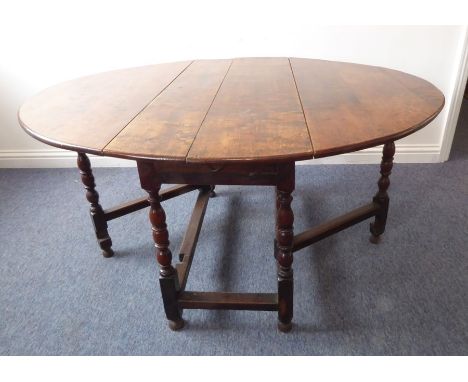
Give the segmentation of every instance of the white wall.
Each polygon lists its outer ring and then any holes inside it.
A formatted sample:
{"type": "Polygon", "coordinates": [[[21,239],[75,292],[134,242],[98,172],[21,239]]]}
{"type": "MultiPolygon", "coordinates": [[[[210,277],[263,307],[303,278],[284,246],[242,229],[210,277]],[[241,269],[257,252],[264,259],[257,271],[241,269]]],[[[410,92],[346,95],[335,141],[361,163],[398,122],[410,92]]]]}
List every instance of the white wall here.
{"type": "MultiPolygon", "coordinates": [[[[0,167],[73,165],[73,153],[64,152],[35,141],[20,129],[16,119],[16,112],[21,103],[29,96],[55,83],[88,74],[117,68],[186,59],[249,56],[294,56],[329,59],[384,66],[405,71],[429,80],[442,90],[446,97],[447,105],[438,118],[423,130],[398,142],[399,161],[438,162],[440,157],[440,147],[460,63],[466,28],[457,26],[389,26],[383,27],[339,26],[329,27],[308,25],[307,14],[311,9],[289,11],[290,7],[272,6],[267,11],[259,3],[214,2],[208,7],[197,1],[190,2],[170,1],[160,2],[135,0],[122,2],[96,2],[11,1],[1,14],[0,31],[0,167]]],[[[372,149],[362,153],[341,156],[331,161],[338,162],[376,162],[380,156],[378,150],[372,149]]],[[[102,165],[115,164],[123,161],[104,159],[98,162],[102,165]]]]}

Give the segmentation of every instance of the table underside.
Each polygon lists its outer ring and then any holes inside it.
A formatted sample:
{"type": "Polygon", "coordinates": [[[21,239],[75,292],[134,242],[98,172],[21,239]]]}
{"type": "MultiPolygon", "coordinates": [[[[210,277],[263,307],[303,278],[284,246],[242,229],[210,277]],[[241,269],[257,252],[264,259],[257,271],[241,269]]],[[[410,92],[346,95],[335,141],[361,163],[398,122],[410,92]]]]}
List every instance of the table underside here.
{"type": "Polygon", "coordinates": [[[293,231],[294,214],[291,204],[293,191],[295,187],[295,163],[267,164],[226,164],[217,166],[166,162],[142,161],[137,162],[141,186],[150,195],[107,210],[101,209],[89,160],[84,153],[78,153],[78,164],[91,206],[91,214],[98,241],[105,257],[113,257],[112,242],[107,231],[107,221],[111,220],[143,208],[150,207],[149,214],[156,251],[156,258],[160,266],[160,284],[165,311],[171,329],[177,330],[183,327],[182,313],[184,309],[214,309],[278,311],[278,328],[284,332],[291,330],[293,314],[293,273],[292,269],[293,253],[351,226],[370,218],[376,218],[371,225],[371,240],[376,243],[384,231],[389,203],[387,192],[395,148],[394,142],[388,142],[384,147],[377,192],[371,202],[333,219],[295,235],[293,231]],[[274,243],[274,257],[277,266],[278,288],[277,293],[249,293],[189,291],[185,289],[208,202],[215,194],[214,190],[216,185],[251,185],[272,186],[276,187],[276,233],[274,243]],[[198,196],[180,248],[177,254],[178,262],[173,266],[169,237],[170,228],[166,225],[164,209],[161,202],[198,189],[198,196]],[[173,187],[161,190],[161,184],[178,184],[173,187]]]}

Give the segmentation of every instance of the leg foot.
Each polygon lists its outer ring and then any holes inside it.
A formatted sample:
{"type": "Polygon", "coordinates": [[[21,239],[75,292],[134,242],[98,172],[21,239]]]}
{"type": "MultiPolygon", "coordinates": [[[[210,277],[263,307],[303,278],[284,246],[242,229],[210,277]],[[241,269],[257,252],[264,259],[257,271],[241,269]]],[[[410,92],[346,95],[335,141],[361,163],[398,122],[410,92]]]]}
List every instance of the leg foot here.
{"type": "Polygon", "coordinates": [[[389,205],[389,197],[387,191],[390,185],[390,181],[389,177],[393,166],[393,158],[395,151],[395,147],[394,142],[389,142],[384,145],[382,159],[380,169],[381,176],[378,182],[378,191],[372,201],[379,206],[379,210],[376,215],[374,221],[370,225],[370,231],[371,233],[370,242],[374,244],[378,244],[380,240],[380,236],[384,233],[385,229],[389,205]]]}
{"type": "Polygon", "coordinates": [[[216,197],[215,186],[216,185],[212,185],[211,187],[210,185],[210,198],[212,198],[216,197]]]}
{"type": "Polygon", "coordinates": [[[113,256],[114,252],[111,247],[112,247],[112,241],[108,233],[107,228],[107,224],[103,216],[103,215],[99,217],[91,212],[91,217],[93,221],[96,231],[96,235],[98,243],[102,251],[103,256],[107,258],[113,256]],[[99,230],[95,227],[100,227],[99,230]]]}
{"type": "Polygon", "coordinates": [[[278,321],[277,327],[278,325],[278,330],[281,332],[286,333],[290,332],[292,328],[292,322],[286,323],[284,323],[280,321],[278,321]]]}
{"type": "Polygon", "coordinates": [[[382,237],[378,236],[371,235],[369,238],[370,243],[375,244],[379,244],[381,242],[381,238],[382,237]]]}
{"type": "Polygon", "coordinates": [[[107,222],[102,207],[99,203],[99,195],[95,188],[95,180],[92,171],[89,159],[85,153],[78,153],[77,164],[80,171],[82,182],[86,191],[86,197],[90,205],[90,214],[94,227],[98,243],[103,252],[102,253],[104,257],[112,257],[114,253],[111,248],[112,242],[107,230],[107,222]]]}
{"type": "Polygon", "coordinates": [[[182,319],[176,321],[168,320],[168,322],[169,328],[173,331],[177,331],[183,328],[185,324],[185,321],[182,319]]]}
{"type": "Polygon", "coordinates": [[[107,232],[107,230],[105,230],[105,231],[97,233],[98,241],[98,243],[101,249],[102,249],[102,253],[103,257],[108,258],[112,257],[114,256],[114,252],[111,247],[112,247],[112,241],[107,232]]]}
{"type": "Polygon", "coordinates": [[[276,203],[276,235],[275,256],[277,264],[278,307],[278,327],[280,331],[285,332],[290,331],[292,327],[293,309],[293,268],[292,270],[293,256],[292,247],[294,238],[293,229],[294,215],[291,206],[293,192],[295,183],[294,176],[294,167],[292,166],[284,175],[282,182],[276,185],[276,191],[277,198],[276,203]]]}
{"type": "Polygon", "coordinates": [[[110,247],[109,249],[103,250],[102,253],[103,257],[108,258],[110,258],[114,256],[114,252],[110,247]]]}
{"type": "Polygon", "coordinates": [[[153,233],[153,237],[155,248],[155,255],[160,267],[160,275],[159,279],[164,308],[171,329],[176,330],[183,327],[182,312],[178,305],[177,298],[177,293],[179,289],[179,282],[177,273],[172,264],[172,254],[169,248],[169,234],[167,229],[165,212],[161,205],[161,197],[159,193],[160,189],[160,184],[153,184],[151,188],[147,190],[149,194],[150,211],[149,215],[153,233]]]}

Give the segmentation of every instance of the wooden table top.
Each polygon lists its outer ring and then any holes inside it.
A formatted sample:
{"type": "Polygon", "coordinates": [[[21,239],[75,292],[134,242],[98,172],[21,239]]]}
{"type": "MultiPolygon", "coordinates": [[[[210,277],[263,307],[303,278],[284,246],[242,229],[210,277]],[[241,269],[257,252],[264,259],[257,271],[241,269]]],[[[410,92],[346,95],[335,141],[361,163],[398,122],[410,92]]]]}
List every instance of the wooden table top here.
{"type": "Polygon", "coordinates": [[[108,72],[74,80],[49,88],[28,100],[19,110],[19,123],[30,135],[44,142],[62,148],[102,155],[136,159],[145,158],[193,162],[216,163],[230,161],[250,161],[269,162],[292,161],[329,156],[363,149],[401,138],[414,132],[431,122],[443,108],[444,96],[437,88],[425,80],[402,72],[378,67],[320,60],[296,58],[238,58],[240,59],[200,60],[156,65],[108,72]]]}

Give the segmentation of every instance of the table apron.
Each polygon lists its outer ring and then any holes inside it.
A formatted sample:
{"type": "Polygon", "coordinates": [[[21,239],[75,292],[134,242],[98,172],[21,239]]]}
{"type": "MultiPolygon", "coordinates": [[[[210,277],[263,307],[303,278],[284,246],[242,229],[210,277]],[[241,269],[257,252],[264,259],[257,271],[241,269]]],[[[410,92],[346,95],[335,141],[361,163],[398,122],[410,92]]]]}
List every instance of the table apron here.
{"type": "Polygon", "coordinates": [[[155,183],[160,184],[186,184],[209,185],[269,185],[273,186],[280,183],[289,176],[294,169],[294,162],[289,162],[282,164],[274,164],[250,163],[242,164],[232,163],[217,165],[165,162],[137,161],[138,170],[140,178],[141,186],[145,189],[150,189],[155,183]]]}

